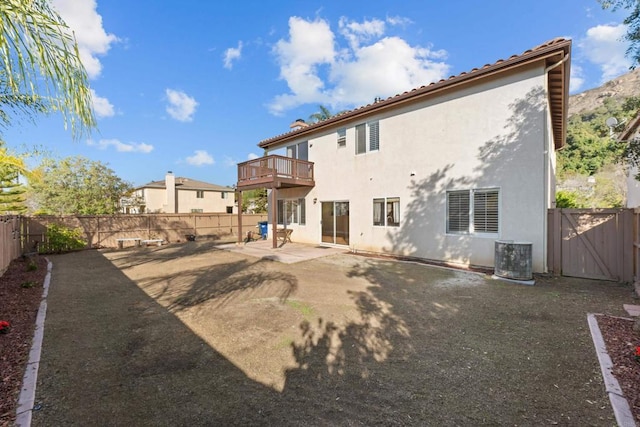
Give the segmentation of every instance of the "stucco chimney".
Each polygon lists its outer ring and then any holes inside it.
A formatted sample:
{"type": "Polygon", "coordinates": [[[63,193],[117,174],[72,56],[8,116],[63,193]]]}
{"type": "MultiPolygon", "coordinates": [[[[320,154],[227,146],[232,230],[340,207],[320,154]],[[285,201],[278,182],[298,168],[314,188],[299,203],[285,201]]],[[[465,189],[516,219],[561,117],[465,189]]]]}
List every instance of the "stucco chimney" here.
{"type": "Polygon", "coordinates": [[[310,125],[307,123],[302,119],[296,119],[290,126],[291,129],[296,130],[307,127],[310,125]]]}
{"type": "Polygon", "coordinates": [[[166,204],[165,213],[176,213],[176,196],[175,181],[175,177],[172,172],[173,171],[168,171],[165,177],[166,197],[166,204]]]}

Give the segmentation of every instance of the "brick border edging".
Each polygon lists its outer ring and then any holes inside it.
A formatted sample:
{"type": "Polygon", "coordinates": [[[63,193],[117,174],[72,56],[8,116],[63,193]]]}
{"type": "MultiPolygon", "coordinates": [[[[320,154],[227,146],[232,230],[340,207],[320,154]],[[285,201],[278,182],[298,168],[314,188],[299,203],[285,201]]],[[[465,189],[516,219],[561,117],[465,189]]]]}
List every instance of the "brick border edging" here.
{"type": "Polygon", "coordinates": [[[637,427],[628,403],[617,380],[612,373],[613,364],[610,357],[607,352],[603,337],[596,319],[596,314],[590,313],[587,318],[599,362],[605,385],[605,389],[609,397],[618,426],[629,427],[637,427]]]}
{"type": "Polygon", "coordinates": [[[47,308],[47,298],[51,277],[52,263],[46,258],[47,262],[47,273],[44,280],[42,298],[39,309],[37,314],[34,335],[27,365],[23,378],[21,391],[19,396],[16,417],[15,425],[21,427],[28,427],[31,425],[32,411],[34,407],[37,376],[41,354],[44,331],[44,326],[47,308]]]}

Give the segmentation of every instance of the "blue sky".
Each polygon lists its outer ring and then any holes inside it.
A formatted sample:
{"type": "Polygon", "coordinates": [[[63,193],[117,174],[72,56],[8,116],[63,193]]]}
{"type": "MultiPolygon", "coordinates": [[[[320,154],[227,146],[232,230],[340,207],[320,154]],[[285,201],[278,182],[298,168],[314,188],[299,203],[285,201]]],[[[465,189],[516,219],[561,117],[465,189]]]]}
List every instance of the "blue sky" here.
{"type": "Polygon", "coordinates": [[[169,169],[180,176],[228,186],[236,183],[236,163],[264,154],[257,146],[258,141],[289,131],[289,125],[297,118],[307,119],[322,104],[334,111],[349,109],[372,102],[375,97],[387,97],[519,53],[556,37],[573,38],[571,90],[576,94],[627,72],[631,62],[623,55],[627,47],[622,41],[624,12],[603,11],[596,0],[545,0],[427,1],[409,0],[398,2],[373,0],[323,1],[181,1],[51,0],[75,34],[90,78],[99,129],[89,138],[74,141],[59,116],[38,117],[34,123],[21,122],[4,131],[3,138],[16,151],[35,146],[45,147],[53,158],[78,155],[107,164],[120,177],[136,186],[162,178],[169,169]]]}

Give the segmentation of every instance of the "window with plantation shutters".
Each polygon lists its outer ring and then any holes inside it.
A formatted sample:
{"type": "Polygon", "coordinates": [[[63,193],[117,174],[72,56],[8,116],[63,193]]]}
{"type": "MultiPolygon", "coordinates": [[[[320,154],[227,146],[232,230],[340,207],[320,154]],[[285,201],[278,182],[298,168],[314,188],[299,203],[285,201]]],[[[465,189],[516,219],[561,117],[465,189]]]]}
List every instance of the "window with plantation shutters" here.
{"type": "Polygon", "coordinates": [[[495,189],[473,189],[475,190],[451,191],[447,192],[447,208],[446,229],[447,233],[456,234],[499,234],[499,190],[495,189]]]}
{"type": "Polygon", "coordinates": [[[356,154],[361,154],[366,152],[366,124],[362,124],[355,127],[356,135],[356,154]]]}
{"type": "Polygon", "coordinates": [[[376,121],[374,122],[370,122],[369,125],[369,150],[371,151],[375,151],[379,150],[379,123],[380,122],[376,121]]]}
{"type": "Polygon", "coordinates": [[[452,192],[447,192],[447,233],[466,233],[469,231],[470,205],[470,191],[456,191],[452,192]]]}
{"type": "Polygon", "coordinates": [[[473,231],[477,233],[498,233],[498,190],[488,190],[486,191],[475,191],[473,198],[473,231]]]}
{"type": "Polygon", "coordinates": [[[356,154],[363,154],[369,151],[378,151],[380,146],[379,129],[379,121],[373,121],[365,124],[360,124],[355,127],[356,141],[356,154]]]}

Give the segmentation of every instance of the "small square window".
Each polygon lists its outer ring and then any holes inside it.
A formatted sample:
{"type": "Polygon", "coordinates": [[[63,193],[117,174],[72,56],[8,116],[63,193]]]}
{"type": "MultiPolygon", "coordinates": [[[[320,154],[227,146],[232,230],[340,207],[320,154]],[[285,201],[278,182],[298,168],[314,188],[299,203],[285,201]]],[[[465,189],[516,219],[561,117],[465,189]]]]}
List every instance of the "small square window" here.
{"type": "Polygon", "coordinates": [[[197,190],[196,193],[196,197],[199,198],[204,198],[204,191],[202,190],[197,190]]]}
{"type": "Polygon", "coordinates": [[[345,146],[346,144],[346,129],[344,128],[340,129],[338,129],[337,134],[337,142],[338,146],[345,146]]]}

